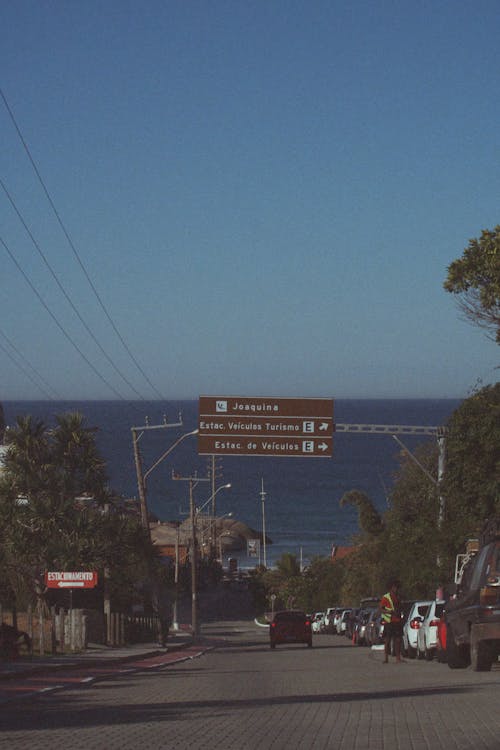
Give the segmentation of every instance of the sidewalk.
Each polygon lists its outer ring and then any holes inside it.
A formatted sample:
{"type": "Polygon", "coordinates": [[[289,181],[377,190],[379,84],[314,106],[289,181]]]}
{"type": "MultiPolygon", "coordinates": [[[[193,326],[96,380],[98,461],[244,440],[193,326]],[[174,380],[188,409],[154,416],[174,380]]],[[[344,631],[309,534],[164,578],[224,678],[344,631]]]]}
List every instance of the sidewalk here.
{"type": "Polygon", "coordinates": [[[0,660],[0,680],[26,675],[30,675],[36,672],[81,666],[103,666],[104,664],[121,663],[176,651],[189,647],[192,643],[192,636],[189,630],[180,629],[169,633],[167,650],[154,643],[142,643],[119,647],[109,647],[97,644],[90,644],[85,652],[73,654],[46,655],[42,657],[34,656],[24,656],[11,660],[0,660]]]}

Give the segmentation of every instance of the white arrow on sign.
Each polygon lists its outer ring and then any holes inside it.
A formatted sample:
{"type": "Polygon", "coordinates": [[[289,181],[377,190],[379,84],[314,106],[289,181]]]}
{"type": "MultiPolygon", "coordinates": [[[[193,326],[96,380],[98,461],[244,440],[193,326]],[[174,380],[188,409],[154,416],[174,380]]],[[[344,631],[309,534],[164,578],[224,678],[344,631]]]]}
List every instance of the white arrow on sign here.
{"type": "Polygon", "coordinates": [[[322,422],[319,428],[320,431],[324,431],[328,429],[328,423],[322,422]]]}
{"type": "Polygon", "coordinates": [[[84,582],[82,581],[58,581],[57,583],[57,587],[59,588],[63,588],[68,587],[66,588],[84,587],[84,582]]]}
{"type": "Polygon", "coordinates": [[[328,449],[328,445],[324,443],[318,445],[318,448],[324,452],[324,451],[328,449]]]}

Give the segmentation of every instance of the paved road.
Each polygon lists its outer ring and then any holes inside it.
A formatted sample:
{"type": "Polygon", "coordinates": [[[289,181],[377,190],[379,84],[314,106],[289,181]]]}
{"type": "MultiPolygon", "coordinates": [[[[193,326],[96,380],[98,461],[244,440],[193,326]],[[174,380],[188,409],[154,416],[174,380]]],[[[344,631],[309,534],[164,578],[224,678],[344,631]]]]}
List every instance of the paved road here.
{"type": "Polygon", "coordinates": [[[206,625],[204,632],[217,647],[194,658],[153,669],[115,672],[97,681],[66,685],[62,690],[45,693],[35,701],[12,702],[1,708],[0,748],[115,750],[167,748],[217,750],[294,749],[445,750],[500,750],[500,714],[498,707],[500,668],[488,673],[449,670],[446,665],[415,661],[382,665],[382,653],[352,646],[347,640],[336,636],[316,636],[313,649],[298,645],[268,648],[267,633],[248,621],[206,625]]]}

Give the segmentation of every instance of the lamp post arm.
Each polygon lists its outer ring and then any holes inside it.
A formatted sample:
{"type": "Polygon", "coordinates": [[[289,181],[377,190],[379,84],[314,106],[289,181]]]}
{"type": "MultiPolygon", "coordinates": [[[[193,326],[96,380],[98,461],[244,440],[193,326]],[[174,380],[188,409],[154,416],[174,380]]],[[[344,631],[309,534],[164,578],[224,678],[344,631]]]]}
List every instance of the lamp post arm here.
{"type": "Polygon", "coordinates": [[[157,460],[144,474],[143,479],[145,483],[147,478],[151,474],[154,469],[167,457],[185,438],[198,434],[198,428],[196,430],[186,433],[176,440],[157,460]]]}
{"type": "Polygon", "coordinates": [[[202,506],[196,509],[196,516],[203,511],[203,510],[214,498],[217,494],[217,493],[223,489],[228,489],[232,486],[229,482],[228,484],[220,486],[207,500],[202,506]]]}
{"type": "Polygon", "coordinates": [[[439,486],[439,483],[430,473],[418,460],[396,435],[392,435],[396,442],[400,445],[403,450],[409,457],[422,471],[433,484],[437,487],[439,486]]]}

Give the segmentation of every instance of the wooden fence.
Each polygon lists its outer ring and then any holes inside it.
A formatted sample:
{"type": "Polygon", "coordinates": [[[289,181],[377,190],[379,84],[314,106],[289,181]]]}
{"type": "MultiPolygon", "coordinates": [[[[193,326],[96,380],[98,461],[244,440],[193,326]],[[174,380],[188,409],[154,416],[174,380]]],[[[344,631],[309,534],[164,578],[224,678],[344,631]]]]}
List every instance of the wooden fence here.
{"type": "Polygon", "coordinates": [[[0,603],[0,621],[27,633],[32,642],[31,653],[42,655],[84,651],[90,643],[100,644],[116,647],[134,643],[157,641],[159,637],[159,620],[157,616],[132,616],[111,611],[107,616],[98,611],[78,609],[66,610],[53,608],[49,611],[41,613],[30,608],[26,613],[3,609],[0,603]]]}

